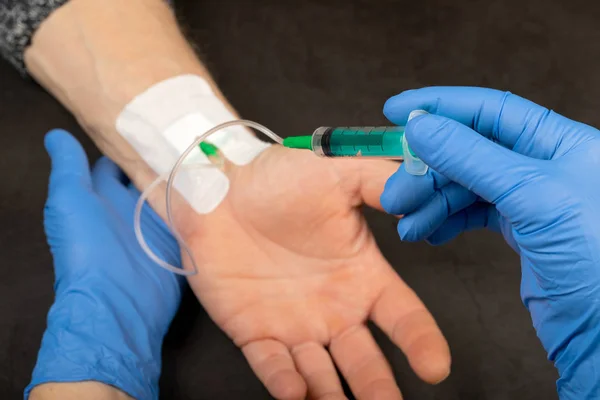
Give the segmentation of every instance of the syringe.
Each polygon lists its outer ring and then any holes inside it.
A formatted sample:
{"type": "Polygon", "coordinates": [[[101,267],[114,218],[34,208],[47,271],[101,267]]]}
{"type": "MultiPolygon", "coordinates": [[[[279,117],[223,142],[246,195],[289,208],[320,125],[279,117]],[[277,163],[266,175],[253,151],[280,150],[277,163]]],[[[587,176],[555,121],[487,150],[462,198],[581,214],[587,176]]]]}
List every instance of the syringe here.
{"type": "MultiPolygon", "coordinates": [[[[404,133],[404,126],[384,126],[382,127],[318,127],[311,136],[296,136],[285,138],[282,143],[286,147],[312,150],[317,155],[323,157],[357,157],[380,158],[404,160],[406,171],[414,175],[424,175],[427,171],[427,166],[409,149],[404,133]]],[[[427,114],[425,111],[418,110],[411,113],[409,120],[419,115],[427,114]]]]}

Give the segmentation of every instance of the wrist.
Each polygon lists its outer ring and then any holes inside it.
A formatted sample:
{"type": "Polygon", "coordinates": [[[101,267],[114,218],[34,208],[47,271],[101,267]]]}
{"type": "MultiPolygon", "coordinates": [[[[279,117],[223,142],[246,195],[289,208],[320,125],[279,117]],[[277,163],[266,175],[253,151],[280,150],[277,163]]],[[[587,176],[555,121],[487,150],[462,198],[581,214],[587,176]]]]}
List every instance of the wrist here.
{"type": "Polygon", "coordinates": [[[94,381],[113,386],[135,398],[157,398],[161,364],[160,353],[165,330],[152,329],[137,312],[138,305],[129,303],[126,296],[111,292],[96,294],[85,288],[91,283],[87,282],[79,287],[71,287],[58,295],[48,314],[48,326],[43,336],[42,343],[30,385],[26,389],[26,395],[37,385],[52,382],[71,382],[94,381]],[[118,309],[105,300],[109,295],[119,302],[118,309]]]}
{"type": "Polygon", "coordinates": [[[32,39],[32,43],[25,53],[25,61],[28,72],[73,114],[103,153],[116,162],[141,190],[156,178],[152,172],[116,131],[115,122],[122,109],[136,96],[156,83],[180,74],[197,74],[211,81],[208,74],[179,30],[174,15],[163,0],[132,1],[108,0],[100,2],[93,0],[72,0],[57,10],[41,24],[32,39]]]}
{"type": "Polygon", "coordinates": [[[600,391],[600,380],[598,374],[600,367],[600,352],[597,345],[600,341],[600,332],[595,328],[594,332],[576,334],[571,340],[567,340],[564,349],[560,355],[555,358],[555,365],[559,373],[559,378],[557,381],[557,391],[561,400],[579,400],[596,399],[600,391]]]}
{"type": "Polygon", "coordinates": [[[597,374],[600,369],[600,350],[598,346],[600,339],[600,311],[589,300],[574,298],[544,302],[543,313],[539,306],[543,304],[537,304],[530,309],[538,335],[548,354],[548,359],[553,362],[558,371],[557,390],[561,400],[582,399],[596,399],[600,389],[600,381],[597,374]]]}

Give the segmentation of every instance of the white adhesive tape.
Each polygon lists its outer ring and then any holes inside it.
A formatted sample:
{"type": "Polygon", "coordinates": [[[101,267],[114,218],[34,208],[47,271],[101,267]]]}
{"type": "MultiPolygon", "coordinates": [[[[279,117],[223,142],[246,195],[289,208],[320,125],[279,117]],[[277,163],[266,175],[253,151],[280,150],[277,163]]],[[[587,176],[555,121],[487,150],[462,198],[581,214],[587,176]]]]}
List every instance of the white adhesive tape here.
{"type": "MultiPolygon", "coordinates": [[[[139,95],[126,106],[117,119],[116,129],[128,142],[149,166],[159,175],[169,172],[176,160],[197,137],[220,123],[237,119],[218,98],[204,79],[195,75],[183,75],[160,82],[139,95]]],[[[229,181],[223,172],[211,166],[210,161],[199,149],[194,149],[184,163],[189,167],[181,169],[177,176],[174,187],[198,213],[205,214],[215,209],[225,197],[229,188],[229,181]]],[[[213,134],[206,141],[215,144],[230,161],[238,165],[244,165],[252,161],[256,156],[270,145],[260,140],[241,127],[231,127],[213,134]]]]}

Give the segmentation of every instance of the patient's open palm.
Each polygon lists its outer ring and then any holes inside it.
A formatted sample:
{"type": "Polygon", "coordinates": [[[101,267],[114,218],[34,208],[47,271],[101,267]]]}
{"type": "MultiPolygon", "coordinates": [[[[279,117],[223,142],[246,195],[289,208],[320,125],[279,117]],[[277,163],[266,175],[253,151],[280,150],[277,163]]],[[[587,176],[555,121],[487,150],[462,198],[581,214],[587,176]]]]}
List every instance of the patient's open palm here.
{"type": "Polygon", "coordinates": [[[190,279],[191,286],[213,319],[242,349],[254,371],[275,398],[293,399],[310,398],[335,399],[344,397],[332,360],[346,378],[354,394],[360,399],[383,398],[396,399],[401,397],[388,364],[365,325],[369,318],[379,325],[406,354],[415,372],[423,379],[432,383],[443,379],[449,372],[450,357],[447,344],[432,317],[412,290],[400,279],[381,254],[360,211],[363,202],[379,208],[379,197],[385,181],[396,170],[397,164],[380,161],[334,160],[319,159],[311,153],[272,146],[246,167],[227,167],[231,188],[225,201],[211,214],[198,217],[197,230],[186,236],[200,268],[199,274],[190,279]]]}

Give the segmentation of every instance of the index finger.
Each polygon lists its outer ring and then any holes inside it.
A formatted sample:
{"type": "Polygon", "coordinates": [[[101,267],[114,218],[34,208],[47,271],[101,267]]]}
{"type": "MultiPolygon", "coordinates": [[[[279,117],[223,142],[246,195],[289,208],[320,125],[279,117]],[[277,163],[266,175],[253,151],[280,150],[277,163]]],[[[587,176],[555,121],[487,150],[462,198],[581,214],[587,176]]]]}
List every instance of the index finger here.
{"type": "Polygon", "coordinates": [[[421,379],[429,383],[438,383],[445,379],[450,373],[451,356],[448,344],[433,317],[419,298],[394,272],[390,272],[390,278],[372,309],[370,317],[405,354],[412,368],[421,379]]]}
{"type": "Polygon", "coordinates": [[[498,142],[508,148],[519,151],[513,147],[522,139],[526,139],[520,145],[522,155],[535,156],[530,152],[539,151],[540,145],[532,146],[534,140],[541,140],[543,144],[553,141],[548,136],[537,139],[535,133],[542,123],[549,119],[553,123],[565,118],[537,104],[511,93],[487,88],[469,87],[430,87],[420,89],[406,91],[389,99],[384,106],[384,114],[392,122],[399,125],[405,125],[410,111],[417,109],[422,109],[434,114],[449,118],[469,127],[491,140],[498,142]]]}

